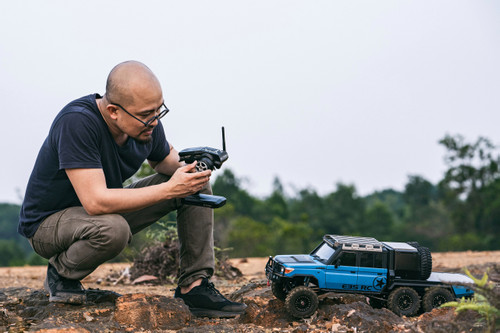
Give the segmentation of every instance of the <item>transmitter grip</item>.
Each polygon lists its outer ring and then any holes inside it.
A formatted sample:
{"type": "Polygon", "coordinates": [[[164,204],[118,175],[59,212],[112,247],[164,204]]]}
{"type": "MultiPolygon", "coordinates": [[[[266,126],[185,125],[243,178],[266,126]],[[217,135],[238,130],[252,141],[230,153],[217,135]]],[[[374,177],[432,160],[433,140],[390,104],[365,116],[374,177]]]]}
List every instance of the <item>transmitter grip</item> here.
{"type": "Polygon", "coordinates": [[[211,208],[218,208],[223,206],[226,202],[226,198],[221,196],[213,195],[201,194],[197,194],[191,195],[181,199],[181,202],[184,204],[204,207],[211,208]]]}

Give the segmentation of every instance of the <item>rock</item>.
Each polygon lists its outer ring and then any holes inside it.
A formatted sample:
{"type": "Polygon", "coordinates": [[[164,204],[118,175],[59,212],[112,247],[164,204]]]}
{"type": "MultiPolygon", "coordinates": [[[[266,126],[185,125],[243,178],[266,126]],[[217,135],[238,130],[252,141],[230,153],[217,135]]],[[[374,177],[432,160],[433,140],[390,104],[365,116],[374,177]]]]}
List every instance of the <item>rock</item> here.
{"type": "Polygon", "coordinates": [[[187,325],[192,317],[191,313],[188,308],[182,300],[159,295],[131,294],[127,294],[117,299],[116,304],[116,309],[114,315],[114,319],[121,325],[131,327],[136,329],[151,330],[181,329],[187,325]]]}
{"type": "Polygon", "coordinates": [[[116,299],[117,299],[123,295],[121,295],[112,291],[96,289],[88,289],[85,291],[87,299],[87,304],[92,304],[90,303],[96,304],[109,302],[110,303],[115,303],[116,299]]]}
{"type": "Polygon", "coordinates": [[[318,318],[328,319],[333,317],[339,319],[342,324],[349,327],[354,327],[361,331],[380,332],[391,332],[394,328],[393,326],[403,323],[403,319],[387,309],[373,309],[371,306],[364,302],[351,302],[353,303],[324,306],[321,306],[318,312],[318,318]]]}
{"type": "Polygon", "coordinates": [[[241,315],[239,319],[239,323],[253,323],[264,327],[271,328],[273,327],[286,328],[289,324],[292,318],[285,310],[283,302],[276,299],[271,299],[266,306],[264,306],[252,300],[245,300],[244,303],[248,305],[245,314],[241,315]]]}
{"type": "Polygon", "coordinates": [[[251,282],[245,285],[238,290],[231,293],[228,297],[230,300],[240,302],[243,300],[243,297],[255,296],[259,296],[265,293],[270,290],[270,287],[267,287],[267,280],[257,281],[251,282]]]}
{"type": "Polygon", "coordinates": [[[454,308],[447,307],[443,308],[436,308],[429,312],[424,313],[418,317],[416,321],[411,325],[407,325],[407,328],[420,332],[465,332],[469,331],[478,332],[487,332],[488,330],[486,322],[481,320],[481,316],[477,312],[468,310],[458,313],[457,314],[454,308]],[[472,323],[474,327],[474,330],[469,329],[472,323]]]}
{"type": "Polygon", "coordinates": [[[9,321],[8,320],[9,316],[8,315],[8,311],[5,309],[0,309],[0,327],[5,327],[7,326],[9,321]]]}

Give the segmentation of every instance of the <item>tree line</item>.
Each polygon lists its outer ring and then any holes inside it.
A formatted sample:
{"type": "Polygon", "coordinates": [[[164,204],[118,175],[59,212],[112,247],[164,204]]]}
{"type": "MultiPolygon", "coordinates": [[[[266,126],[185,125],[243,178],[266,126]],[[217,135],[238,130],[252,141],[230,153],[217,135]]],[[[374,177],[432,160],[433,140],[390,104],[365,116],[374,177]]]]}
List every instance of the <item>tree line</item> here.
{"type": "Polygon", "coordinates": [[[227,205],[215,211],[216,221],[215,236],[221,247],[232,247],[232,256],[263,256],[284,253],[308,253],[319,243],[324,234],[334,234],[368,236],[387,241],[417,241],[434,251],[493,250],[500,248],[500,176],[499,168],[500,156],[497,148],[487,138],[479,137],[474,143],[469,143],[460,135],[453,136],[447,135],[438,142],[446,148],[445,161],[447,168],[442,180],[435,184],[418,175],[409,175],[403,192],[390,189],[379,191],[363,197],[358,194],[353,184],[337,183],[334,191],[325,195],[319,195],[314,189],[306,188],[298,191],[292,196],[287,196],[278,177],[274,181],[272,194],[265,198],[256,198],[242,188],[242,180],[227,168],[217,177],[213,186],[214,193],[228,197],[227,205]]]}
{"type": "MultiPolygon", "coordinates": [[[[438,142],[447,149],[444,158],[447,169],[441,180],[435,184],[418,175],[409,175],[403,191],[388,189],[363,196],[359,195],[354,184],[337,183],[333,192],[321,195],[313,188],[298,189],[293,195],[287,195],[279,178],[274,179],[272,191],[267,197],[258,197],[251,194],[244,188],[244,178],[239,178],[229,167],[219,172],[213,184],[214,194],[225,196],[228,200],[226,205],[214,210],[215,220],[214,234],[217,248],[228,249],[228,254],[233,257],[265,256],[288,253],[308,253],[319,243],[324,234],[334,234],[367,236],[387,241],[417,241],[433,251],[500,250],[500,155],[497,147],[487,138],[480,137],[474,142],[468,142],[460,135],[447,135],[438,142]]],[[[16,233],[19,205],[0,204],[0,266],[44,263],[42,259],[32,252],[27,241],[16,233]]],[[[171,213],[162,219],[160,224],[153,225],[148,232],[136,235],[131,245],[117,260],[130,260],[154,239],[158,241],[164,226],[175,224],[175,213],[171,213]]],[[[154,172],[145,164],[133,178],[136,179],[154,172]]]]}

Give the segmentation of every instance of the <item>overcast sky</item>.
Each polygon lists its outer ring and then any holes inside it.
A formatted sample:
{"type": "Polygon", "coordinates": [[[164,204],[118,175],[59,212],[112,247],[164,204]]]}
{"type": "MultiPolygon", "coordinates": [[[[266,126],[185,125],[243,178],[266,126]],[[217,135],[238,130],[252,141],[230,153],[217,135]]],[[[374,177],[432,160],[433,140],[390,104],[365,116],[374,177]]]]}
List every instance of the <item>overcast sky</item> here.
{"type": "Polygon", "coordinates": [[[95,92],[104,93],[105,80],[112,67],[120,62],[132,59],[142,61],[156,73],[162,85],[166,105],[172,110],[163,120],[167,137],[178,150],[195,146],[221,147],[220,126],[225,125],[229,158],[222,168],[231,168],[238,177],[247,177],[245,187],[254,195],[269,195],[274,177],[278,175],[288,192],[309,187],[323,194],[333,191],[337,182],[354,184],[361,195],[388,188],[402,190],[409,175],[420,175],[433,182],[440,180],[445,169],[443,158],[445,151],[437,142],[447,134],[463,134],[470,142],[483,135],[500,145],[500,1],[332,1],[255,1],[87,1],[0,1],[0,113],[3,123],[0,143],[2,152],[0,202],[20,202],[39,149],[56,114],[71,100],[95,92]]]}

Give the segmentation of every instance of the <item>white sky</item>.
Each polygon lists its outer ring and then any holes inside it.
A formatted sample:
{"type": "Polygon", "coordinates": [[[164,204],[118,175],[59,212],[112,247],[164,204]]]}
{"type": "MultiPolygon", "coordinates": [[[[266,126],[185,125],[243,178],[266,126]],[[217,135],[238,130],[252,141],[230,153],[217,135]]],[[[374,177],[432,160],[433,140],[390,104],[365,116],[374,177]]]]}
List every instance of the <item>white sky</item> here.
{"type": "Polygon", "coordinates": [[[445,169],[443,158],[445,151],[437,142],[446,134],[462,134],[471,142],[482,134],[499,145],[500,95],[500,1],[332,1],[275,1],[87,1],[0,1],[0,113],[3,123],[0,143],[2,152],[0,202],[20,202],[40,146],[55,115],[69,101],[94,92],[103,93],[107,73],[119,62],[132,59],[142,61],[156,73],[162,84],[166,104],[172,110],[163,121],[167,136],[177,149],[199,146],[220,147],[220,126],[225,125],[229,160],[223,165],[249,180],[245,187],[254,195],[269,195],[273,178],[278,175],[287,189],[310,187],[323,194],[334,190],[336,182],[353,183],[362,195],[386,188],[403,189],[409,174],[418,174],[433,182],[440,180],[445,169]]]}

